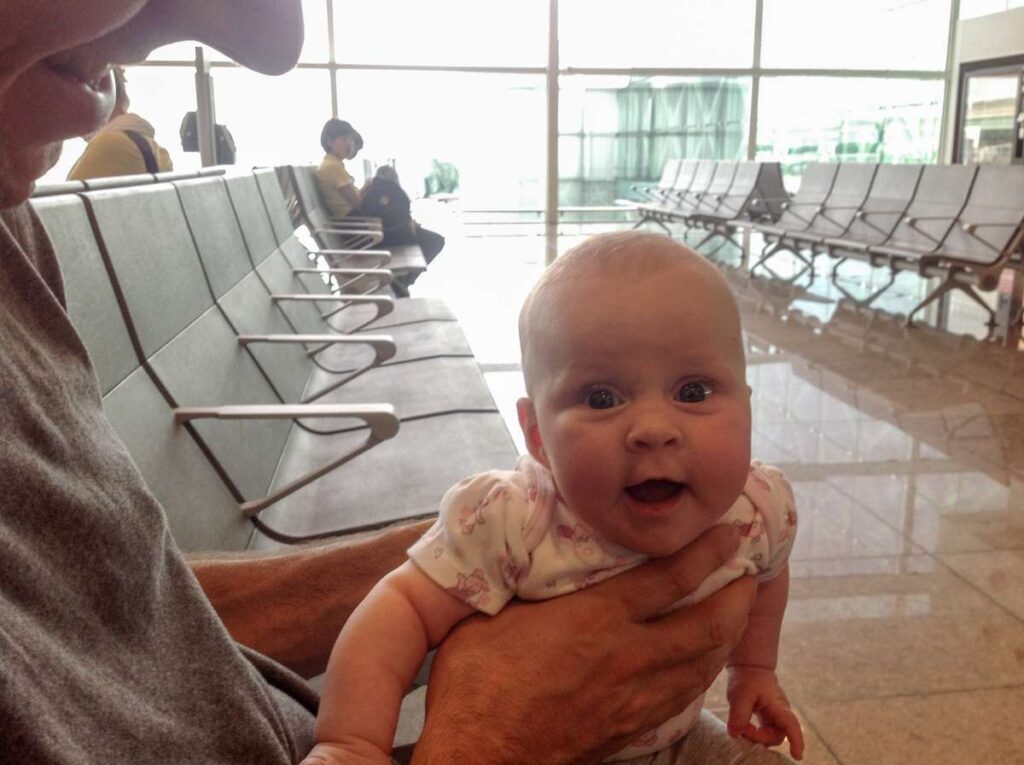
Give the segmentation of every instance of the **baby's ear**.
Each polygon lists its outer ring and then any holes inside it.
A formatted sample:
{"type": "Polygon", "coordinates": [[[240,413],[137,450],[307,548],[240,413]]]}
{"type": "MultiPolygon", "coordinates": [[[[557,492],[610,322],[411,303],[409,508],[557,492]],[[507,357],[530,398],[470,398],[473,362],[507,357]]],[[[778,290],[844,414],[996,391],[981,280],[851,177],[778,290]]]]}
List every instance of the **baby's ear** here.
{"type": "Polygon", "coordinates": [[[523,397],[517,400],[517,412],[520,425],[525,438],[528,451],[531,456],[546,467],[550,468],[543,447],[534,405],[531,399],[523,397]]]}

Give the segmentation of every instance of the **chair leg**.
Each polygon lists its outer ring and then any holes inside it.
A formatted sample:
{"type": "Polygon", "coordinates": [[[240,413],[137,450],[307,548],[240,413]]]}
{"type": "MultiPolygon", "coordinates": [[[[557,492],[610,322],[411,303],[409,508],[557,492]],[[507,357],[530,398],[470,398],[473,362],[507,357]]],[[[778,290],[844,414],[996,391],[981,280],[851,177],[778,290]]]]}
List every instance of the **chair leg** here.
{"type": "Polygon", "coordinates": [[[985,325],[992,330],[997,324],[994,310],[989,306],[985,302],[971,285],[961,283],[955,280],[955,271],[949,273],[943,282],[908,313],[905,324],[908,328],[914,326],[913,321],[914,315],[939,298],[953,290],[959,290],[963,292],[987,312],[989,318],[985,325]]]}
{"type": "Polygon", "coordinates": [[[871,293],[867,297],[859,298],[842,286],[838,280],[838,271],[841,265],[845,264],[846,258],[840,258],[831,270],[831,282],[836,289],[853,302],[857,308],[866,308],[886,291],[894,284],[897,274],[895,270],[890,270],[890,278],[882,287],[871,293]]]}

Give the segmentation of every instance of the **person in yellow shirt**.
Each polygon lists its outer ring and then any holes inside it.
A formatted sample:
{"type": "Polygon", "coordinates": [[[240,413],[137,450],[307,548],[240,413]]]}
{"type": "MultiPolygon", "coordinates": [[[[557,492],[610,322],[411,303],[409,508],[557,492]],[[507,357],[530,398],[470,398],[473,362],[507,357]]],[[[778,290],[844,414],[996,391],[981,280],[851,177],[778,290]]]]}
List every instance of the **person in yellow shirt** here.
{"type": "Polygon", "coordinates": [[[149,122],[137,115],[129,112],[130,102],[125,86],[126,79],[123,67],[115,67],[113,71],[116,85],[115,107],[107,124],[90,138],[85,150],[70,172],[67,180],[85,180],[105,177],[170,171],[174,168],[169,153],[156,142],[154,128],[149,122]]]}
{"type": "Polygon", "coordinates": [[[342,218],[359,209],[362,201],[361,190],[356,187],[354,178],[350,175],[344,164],[345,160],[353,158],[362,146],[362,138],[349,122],[333,118],[325,123],[321,135],[321,145],[326,154],[317,171],[317,181],[322,200],[332,218],[342,218]]]}

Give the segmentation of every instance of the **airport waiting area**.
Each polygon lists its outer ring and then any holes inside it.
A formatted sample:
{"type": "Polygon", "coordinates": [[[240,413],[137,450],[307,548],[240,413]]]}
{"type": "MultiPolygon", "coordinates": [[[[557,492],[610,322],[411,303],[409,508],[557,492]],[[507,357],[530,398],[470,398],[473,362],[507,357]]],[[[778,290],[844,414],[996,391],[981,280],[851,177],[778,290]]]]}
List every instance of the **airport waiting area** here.
{"type": "MultiPolygon", "coordinates": [[[[422,653],[440,642],[476,611],[495,619],[507,600],[569,600],[681,547],[629,547],[622,529],[574,506],[609,481],[592,464],[616,417],[636,418],[612,449],[631,465],[622,505],[664,537],[673,513],[696,512],[706,490],[693,464],[717,481],[740,453],[744,476],[712,522],[740,527],[741,551],[701,585],[701,599],[756,573],[759,597],[725,671],[715,673],[701,703],[737,751],[686,749],[706,732],[699,702],[685,724],[662,713],[596,758],[541,749],[504,756],[463,753],[466,762],[644,762],[803,762],[812,765],[1024,762],[1024,323],[1024,7],[1015,2],[877,0],[848,22],[851,37],[879,30],[876,51],[829,36],[839,58],[808,36],[844,3],[731,0],[720,4],[649,2],[620,30],[606,18],[588,42],[579,30],[611,3],[553,0],[497,11],[445,0],[443,10],[492,31],[486,53],[449,29],[450,60],[403,59],[403,32],[386,55],[338,25],[341,18],[374,28],[400,12],[418,29],[432,20],[420,4],[303,0],[307,40],[297,68],[273,80],[244,70],[209,45],[180,41],[115,74],[133,101],[87,141],[72,141],[26,202],[60,265],[57,298],[89,357],[104,418],[161,510],[169,558],[272,560],[376,540],[393,529],[430,528],[390,578],[411,602],[400,608],[373,589],[339,640],[329,668],[298,672],[321,694],[316,740],[365,703],[344,684],[375,693],[383,681],[343,663],[349,645],[371,646],[384,664],[407,651],[371,619],[422,619],[413,674],[397,683],[401,713],[377,761],[408,762],[432,710],[422,653]],[[749,456],[729,439],[730,374],[704,359],[728,355],[733,301],[749,396],[749,456]],[[749,47],[691,36],[686,53],[656,19],[678,23],[697,12],[717,31],[735,24],[749,47]],[[673,380],[666,410],[656,417],[644,374],[665,368],[678,345],[686,365],[717,370],[673,380]],[[132,171],[94,176],[84,170],[106,134],[123,142],[104,158],[132,155],[132,171]],[[606,379],[601,354],[637,364],[620,382],[606,379]],[[539,20],[551,25],[538,41],[511,43],[539,20]],[[651,36],[646,45],[609,42],[642,26],[651,36]],[[537,371],[565,355],[574,361],[549,379],[537,371]],[[769,690],[749,691],[751,671],[771,674],[769,690]],[[406,96],[376,107],[385,88],[406,96]],[[660,313],[684,320],[651,330],[660,313]],[[468,538],[496,547],[485,560],[468,538]],[[693,457],[723,441],[718,459],[693,457]]],[[[121,563],[110,542],[122,520],[113,514],[71,533],[112,568],[121,563]]],[[[226,618],[224,629],[276,694],[287,682],[252,656],[265,646],[226,618]]],[[[10,617],[27,596],[3,567],[0,606],[10,617]]],[[[50,743],[53,761],[96,761],[96,752],[50,743]]],[[[701,605],[676,596],[643,619],[653,622],[701,605]]],[[[520,668],[499,658],[468,694],[520,668]]],[[[292,762],[356,761],[302,759],[311,748],[287,733],[292,762]]],[[[346,575],[376,581],[377,561],[362,559],[346,575]]],[[[16,763],[30,750],[31,734],[8,738],[16,763]]],[[[34,432],[11,415],[11,447],[34,432]]],[[[18,244],[25,231],[3,217],[0,232],[18,244]]],[[[10,656],[31,656],[15,637],[2,637],[10,656]]],[[[12,560],[29,559],[25,548],[0,537],[12,560]]],[[[223,749],[220,762],[258,761],[223,749]]],[[[0,327],[13,348],[26,333],[0,327]]],[[[3,710],[18,732],[35,726],[3,710]]],[[[40,522],[41,549],[56,545],[40,522]]]]}

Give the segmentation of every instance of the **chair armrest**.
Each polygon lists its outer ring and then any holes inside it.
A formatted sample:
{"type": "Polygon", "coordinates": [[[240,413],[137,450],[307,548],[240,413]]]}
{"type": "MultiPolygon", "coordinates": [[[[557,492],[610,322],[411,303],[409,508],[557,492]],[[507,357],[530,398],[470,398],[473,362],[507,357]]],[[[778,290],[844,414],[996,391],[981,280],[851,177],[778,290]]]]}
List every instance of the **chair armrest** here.
{"type": "Polygon", "coordinates": [[[387,269],[381,269],[367,268],[363,269],[357,268],[320,268],[310,267],[308,268],[293,268],[292,272],[296,274],[306,273],[324,274],[346,276],[376,276],[389,279],[393,278],[393,272],[387,269]]]}
{"type": "Polygon", "coordinates": [[[174,410],[174,420],[179,423],[200,419],[236,420],[255,419],[344,418],[361,420],[367,423],[374,438],[384,440],[394,437],[399,431],[399,421],[394,409],[390,404],[271,404],[267,405],[234,405],[207,407],[182,407],[174,410]]]}
{"type": "Polygon", "coordinates": [[[240,335],[237,339],[242,346],[258,343],[279,344],[316,344],[320,347],[306,353],[311,357],[322,351],[327,346],[338,344],[362,344],[371,346],[375,353],[374,366],[396,356],[396,348],[394,340],[390,335],[376,335],[288,334],[276,334],[272,335],[240,335]]]}
{"type": "Polygon", "coordinates": [[[381,230],[377,229],[351,229],[318,227],[313,229],[313,234],[327,234],[341,236],[346,236],[355,239],[365,238],[370,240],[371,245],[377,244],[383,240],[383,234],[381,230]]]}
{"type": "Polygon", "coordinates": [[[349,462],[383,441],[394,437],[399,432],[399,421],[393,407],[388,404],[349,405],[341,404],[265,405],[180,408],[174,411],[175,421],[181,423],[199,419],[235,420],[242,419],[276,419],[327,418],[360,419],[369,426],[369,436],[363,444],[294,480],[272,493],[261,498],[244,502],[240,506],[243,516],[249,518],[336,468],[349,462]]]}

